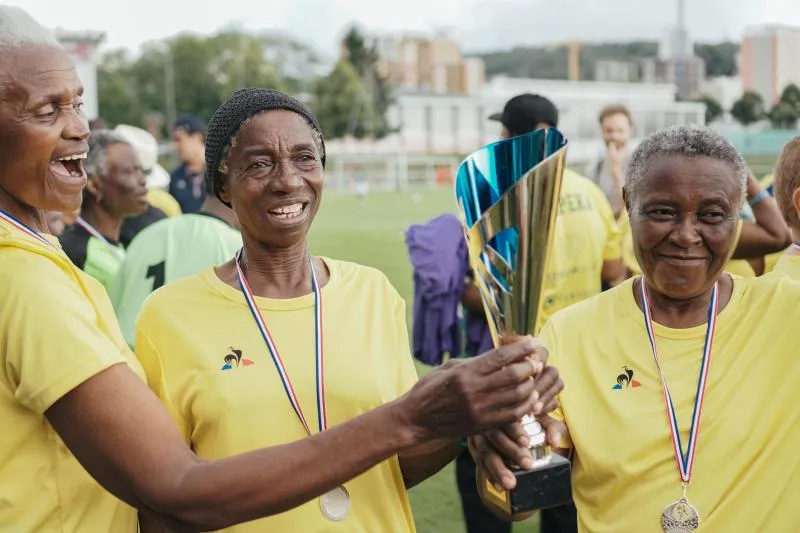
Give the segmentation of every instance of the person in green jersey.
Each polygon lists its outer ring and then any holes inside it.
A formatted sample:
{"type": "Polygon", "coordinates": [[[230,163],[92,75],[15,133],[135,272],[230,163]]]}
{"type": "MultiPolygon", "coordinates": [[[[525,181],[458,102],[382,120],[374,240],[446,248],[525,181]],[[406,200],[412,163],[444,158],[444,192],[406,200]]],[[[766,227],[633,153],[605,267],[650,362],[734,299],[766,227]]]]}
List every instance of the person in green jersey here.
{"type": "Polygon", "coordinates": [[[88,180],[83,193],[83,201],[80,214],[75,223],[61,234],[59,239],[64,251],[76,266],[97,280],[108,290],[125,255],[120,239],[120,230],[125,219],[145,212],[148,207],[146,180],[140,161],[134,149],[124,138],[109,130],[98,130],[92,132],[89,138],[89,149],[84,165],[88,180]]]}
{"type": "Polygon", "coordinates": [[[142,305],[149,294],[163,285],[179,278],[200,273],[206,269],[225,262],[243,245],[235,214],[212,194],[207,196],[199,212],[165,219],[149,226],[136,236],[128,248],[110,292],[111,299],[124,336],[130,346],[134,348],[135,336],[135,323],[142,305]]]}

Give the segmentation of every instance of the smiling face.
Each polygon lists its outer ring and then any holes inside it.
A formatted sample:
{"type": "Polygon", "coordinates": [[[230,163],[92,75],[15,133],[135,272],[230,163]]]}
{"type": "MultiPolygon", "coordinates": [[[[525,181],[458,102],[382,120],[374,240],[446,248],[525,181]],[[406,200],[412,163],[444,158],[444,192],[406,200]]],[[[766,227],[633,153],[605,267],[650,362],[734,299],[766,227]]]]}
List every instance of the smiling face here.
{"type": "Polygon", "coordinates": [[[0,61],[0,112],[0,187],[5,194],[24,207],[63,212],[79,209],[86,178],[81,163],[87,152],[88,123],[82,111],[82,86],[70,58],[62,48],[48,46],[30,46],[8,52],[0,61]]]}
{"type": "Polygon", "coordinates": [[[648,169],[637,189],[635,198],[627,198],[635,255],[649,284],[664,295],[674,299],[688,299],[702,294],[710,289],[721,273],[735,244],[739,207],[742,200],[740,183],[735,171],[728,163],[708,157],[676,155],[654,155],[648,162],[648,169]]]}
{"type": "Polygon", "coordinates": [[[322,197],[323,173],[320,150],[315,142],[314,133],[304,118],[294,112],[283,110],[272,110],[255,116],[247,122],[237,135],[235,144],[230,151],[227,176],[223,176],[223,182],[220,192],[221,199],[231,204],[239,220],[243,233],[270,248],[278,249],[291,247],[304,239],[317,212],[322,197]]]}

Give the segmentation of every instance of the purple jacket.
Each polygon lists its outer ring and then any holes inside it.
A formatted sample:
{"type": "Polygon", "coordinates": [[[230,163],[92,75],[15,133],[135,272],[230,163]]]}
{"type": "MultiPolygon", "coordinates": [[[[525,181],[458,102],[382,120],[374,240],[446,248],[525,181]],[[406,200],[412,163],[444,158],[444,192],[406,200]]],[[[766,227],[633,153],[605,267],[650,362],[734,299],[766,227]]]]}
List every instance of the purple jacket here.
{"type": "Polygon", "coordinates": [[[443,362],[446,353],[455,358],[464,354],[473,356],[493,348],[483,313],[466,312],[465,318],[461,319],[461,300],[466,278],[469,274],[469,264],[463,230],[460,221],[454,214],[444,214],[424,224],[410,226],[406,234],[406,242],[413,271],[414,287],[413,322],[413,349],[416,359],[430,365],[437,365],[443,362]]]}

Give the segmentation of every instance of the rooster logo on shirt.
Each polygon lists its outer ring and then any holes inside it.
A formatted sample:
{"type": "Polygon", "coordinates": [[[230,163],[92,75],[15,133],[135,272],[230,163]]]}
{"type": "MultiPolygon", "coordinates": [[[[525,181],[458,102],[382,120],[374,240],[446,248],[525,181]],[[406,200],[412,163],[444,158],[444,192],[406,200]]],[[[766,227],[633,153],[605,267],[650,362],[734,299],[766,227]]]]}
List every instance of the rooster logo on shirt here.
{"type": "Polygon", "coordinates": [[[224,356],[224,364],[221,369],[224,371],[239,367],[240,366],[249,366],[254,364],[254,361],[242,357],[242,351],[231,347],[229,349],[230,353],[224,356]]]}
{"type": "Polygon", "coordinates": [[[620,390],[630,388],[635,388],[640,386],[641,384],[637,381],[633,379],[634,371],[630,369],[625,365],[623,368],[623,373],[619,374],[616,379],[616,384],[611,388],[614,390],[620,390]]]}

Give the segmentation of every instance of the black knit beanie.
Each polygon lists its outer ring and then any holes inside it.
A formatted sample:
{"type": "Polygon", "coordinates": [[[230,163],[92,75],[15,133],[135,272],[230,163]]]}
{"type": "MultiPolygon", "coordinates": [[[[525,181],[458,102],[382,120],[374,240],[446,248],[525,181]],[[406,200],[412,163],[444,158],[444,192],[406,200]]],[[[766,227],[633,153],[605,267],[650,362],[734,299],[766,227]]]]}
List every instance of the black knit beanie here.
{"type": "Polygon", "coordinates": [[[223,152],[246,120],[261,112],[276,109],[282,109],[292,111],[300,115],[318,132],[323,140],[321,160],[324,169],[326,158],[324,142],[321,128],[314,114],[301,102],[274,89],[256,88],[245,88],[235,91],[215,112],[208,126],[208,131],[205,143],[206,181],[206,188],[219,198],[222,177],[218,170],[223,156],[223,152]]]}

